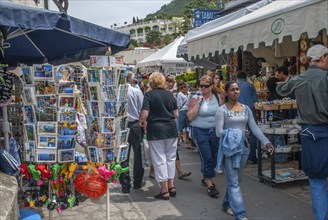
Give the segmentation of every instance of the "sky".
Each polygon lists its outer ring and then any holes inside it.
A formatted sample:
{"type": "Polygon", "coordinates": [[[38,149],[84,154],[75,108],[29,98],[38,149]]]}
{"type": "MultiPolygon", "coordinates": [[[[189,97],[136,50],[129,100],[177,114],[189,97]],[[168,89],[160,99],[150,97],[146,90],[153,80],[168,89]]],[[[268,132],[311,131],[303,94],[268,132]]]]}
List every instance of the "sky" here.
{"type": "MultiPolygon", "coordinates": [[[[104,27],[109,28],[115,23],[119,26],[123,26],[126,21],[128,25],[132,23],[133,17],[137,17],[140,19],[145,18],[147,14],[157,12],[164,4],[168,4],[173,0],[69,0],[68,15],[90,22],[104,27]]],[[[51,10],[59,11],[57,7],[52,0],[49,0],[50,4],[49,5],[51,10]]]]}

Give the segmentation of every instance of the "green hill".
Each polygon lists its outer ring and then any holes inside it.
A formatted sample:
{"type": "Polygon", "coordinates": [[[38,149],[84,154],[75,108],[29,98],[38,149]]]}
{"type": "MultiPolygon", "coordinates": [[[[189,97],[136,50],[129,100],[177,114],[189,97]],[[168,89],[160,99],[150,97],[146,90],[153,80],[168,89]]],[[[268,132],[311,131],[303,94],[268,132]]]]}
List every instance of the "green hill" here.
{"type": "Polygon", "coordinates": [[[163,5],[160,10],[154,13],[150,14],[148,14],[144,20],[147,21],[147,20],[160,19],[169,19],[173,17],[183,17],[184,14],[187,9],[186,6],[191,4],[196,5],[209,4],[207,3],[212,2],[216,3],[220,1],[218,0],[174,0],[168,4],[163,5]]]}

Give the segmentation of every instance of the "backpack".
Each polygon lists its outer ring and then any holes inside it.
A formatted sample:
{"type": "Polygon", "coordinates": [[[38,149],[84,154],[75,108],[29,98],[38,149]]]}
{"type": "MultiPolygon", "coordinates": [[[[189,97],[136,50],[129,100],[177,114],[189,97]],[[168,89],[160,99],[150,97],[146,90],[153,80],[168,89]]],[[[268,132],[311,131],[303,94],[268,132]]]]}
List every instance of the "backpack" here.
{"type": "Polygon", "coordinates": [[[9,175],[18,176],[20,172],[20,168],[18,163],[15,158],[6,151],[2,149],[0,149],[0,170],[9,175]]]}

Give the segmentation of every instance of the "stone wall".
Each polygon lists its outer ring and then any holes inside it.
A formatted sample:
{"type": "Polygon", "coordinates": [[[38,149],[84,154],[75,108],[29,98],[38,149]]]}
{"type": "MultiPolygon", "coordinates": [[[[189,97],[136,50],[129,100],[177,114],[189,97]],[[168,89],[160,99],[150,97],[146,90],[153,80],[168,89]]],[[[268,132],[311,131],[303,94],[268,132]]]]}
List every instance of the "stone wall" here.
{"type": "Polygon", "coordinates": [[[18,219],[18,202],[17,198],[18,192],[18,186],[17,179],[13,176],[7,175],[0,171],[0,219],[3,220],[14,220],[18,219]]]}

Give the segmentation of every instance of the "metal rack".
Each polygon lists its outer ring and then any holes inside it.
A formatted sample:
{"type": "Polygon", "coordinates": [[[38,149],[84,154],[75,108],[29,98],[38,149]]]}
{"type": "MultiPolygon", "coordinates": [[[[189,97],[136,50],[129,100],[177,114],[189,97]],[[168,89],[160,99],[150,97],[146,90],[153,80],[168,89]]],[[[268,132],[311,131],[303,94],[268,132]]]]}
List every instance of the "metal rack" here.
{"type": "MultiPolygon", "coordinates": [[[[295,149],[297,150],[292,151],[295,159],[295,155],[299,156],[298,157],[298,167],[297,169],[293,168],[286,168],[276,169],[276,159],[275,152],[271,155],[270,162],[270,170],[267,170],[263,171],[262,168],[262,156],[261,145],[259,141],[257,141],[258,164],[258,176],[261,182],[267,181],[267,182],[271,183],[274,188],[279,184],[298,181],[307,181],[308,177],[306,176],[302,170],[301,163],[301,148],[295,149]]],[[[267,110],[262,110],[261,116],[262,114],[266,120],[267,114],[267,110]]],[[[278,135],[286,135],[289,133],[283,134],[270,134],[274,140],[278,135]]]]}

